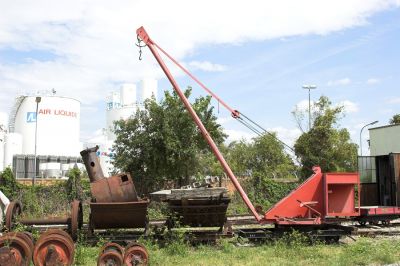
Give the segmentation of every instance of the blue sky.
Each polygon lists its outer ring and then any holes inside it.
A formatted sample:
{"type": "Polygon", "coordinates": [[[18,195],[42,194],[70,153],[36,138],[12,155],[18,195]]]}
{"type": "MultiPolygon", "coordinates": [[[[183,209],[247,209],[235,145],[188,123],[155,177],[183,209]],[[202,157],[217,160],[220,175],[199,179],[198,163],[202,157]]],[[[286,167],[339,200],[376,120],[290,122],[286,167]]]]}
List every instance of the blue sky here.
{"type": "MultiPolygon", "coordinates": [[[[0,2],[0,9],[8,11],[0,20],[0,94],[2,116],[9,111],[13,97],[18,93],[55,88],[60,95],[79,98],[82,103],[81,130],[83,140],[93,139],[105,123],[104,98],[110,91],[115,90],[124,82],[137,82],[142,78],[150,77],[159,79],[159,94],[170,86],[149,52],[145,51],[142,62],[137,60],[138,50],[134,45],[136,28],[144,24],[153,40],[184,64],[204,83],[230,105],[246,114],[271,131],[276,131],[285,142],[291,143],[300,133],[292,116],[291,112],[297,104],[303,108],[307,105],[308,93],[300,87],[304,84],[316,84],[318,89],[312,91],[312,99],[316,99],[323,95],[328,96],[334,104],[345,104],[347,112],[346,116],[341,122],[341,126],[348,128],[354,141],[358,143],[359,129],[368,122],[379,120],[379,125],[385,125],[393,115],[400,112],[399,74],[400,50],[400,1],[304,1],[300,3],[288,1],[251,1],[245,5],[235,1],[194,3],[193,10],[177,1],[148,3],[144,1],[116,1],[111,4],[106,1],[68,1],[56,3],[42,0],[35,3],[24,2],[25,10],[20,9],[21,3],[0,2]],[[213,6],[212,11],[206,6],[213,6]]],[[[240,125],[228,117],[229,113],[221,109],[219,115],[220,121],[232,139],[253,136],[240,125]]],[[[204,93],[198,86],[173,69],[177,79],[183,88],[189,85],[193,86],[195,96],[204,93]]],[[[363,137],[364,146],[367,133],[363,137]]]]}

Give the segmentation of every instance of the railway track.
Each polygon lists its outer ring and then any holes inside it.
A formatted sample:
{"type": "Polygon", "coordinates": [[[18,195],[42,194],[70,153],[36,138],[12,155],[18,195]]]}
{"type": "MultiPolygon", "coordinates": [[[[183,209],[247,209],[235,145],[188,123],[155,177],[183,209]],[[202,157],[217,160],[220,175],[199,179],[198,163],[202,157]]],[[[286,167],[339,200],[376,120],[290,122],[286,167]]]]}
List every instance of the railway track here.
{"type": "MultiPolygon", "coordinates": [[[[196,227],[173,229],[174,230],[181,230],[188,234],[194,242],[203,242],[201,243],[213,242],[221,238],[231,238],[239,236],[248,237],[256,241],[271,237],[275,230],[274,225],[259,225],[251,215],[232,215],[227,217],[226,227],[222,229],[213,227],[209,228],[196,227]]],[[[99,238],[117,242],[127,242],[137,240],[142,237],[150,235],[154,236],[161,235],[166,232],[165,230],[166,219],[155,219],[149,221],[149,231],[145,233],[144,229],[130,230],[96,230],[95,234],[90,234],[88,224],[84,224],[82,229],[87,236],[86,241],[95,244],[99,238]]],[[[363,226],[352,223],[344,223],[345,227],[351,228],[350,237],[358,236],[369,237],[390,237],[400,235],[400,221],[397,220],[387,225],[367,225],[363,226]]],[[[31,227],[38,231],[43,232],[49,229],[68,229],[65,225],[43,225],[31,227]]]]}

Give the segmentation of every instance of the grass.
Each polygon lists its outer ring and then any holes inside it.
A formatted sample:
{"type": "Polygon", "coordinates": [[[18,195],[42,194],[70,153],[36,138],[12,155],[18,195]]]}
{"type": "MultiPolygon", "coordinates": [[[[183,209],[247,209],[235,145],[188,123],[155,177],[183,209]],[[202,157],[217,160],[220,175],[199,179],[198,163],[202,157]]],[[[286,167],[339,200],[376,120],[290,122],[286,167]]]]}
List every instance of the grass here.
{"type": "MultiPolygon", "coordinates": [[[[400,240],[388,239],[377,239],[361,238],[356,242],[351,242],[347,244],[331,245],[325,245],[321,244],[310,246],[306,246],[300,243],[293,243],[289,244],[279,241],[274,244],[251,247],[238,247],[227,241],[223,241],[217,245],[213,246],[200,246],[194,247],[188,246],[180,242],[172,243],[163,248],[161,248],[149,242],[145,243],[148,249],[150,256],[150,265],[231,265],[314,265],[380,265],[400,262],[400,240]]],[[[98,247],[87,247],[81,246],[77,265],[96,265],[97,256],[99,249],[98,247]]]]}

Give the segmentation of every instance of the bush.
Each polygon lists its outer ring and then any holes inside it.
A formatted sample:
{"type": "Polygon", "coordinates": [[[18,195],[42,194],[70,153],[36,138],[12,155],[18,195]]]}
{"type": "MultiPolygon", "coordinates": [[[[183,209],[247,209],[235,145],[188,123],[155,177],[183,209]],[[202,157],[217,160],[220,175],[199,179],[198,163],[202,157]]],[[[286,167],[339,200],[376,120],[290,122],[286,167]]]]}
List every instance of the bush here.
{"type": "Polygon", "coordinates": [[[0,175],[0,189],[7,197],[11,199],[15,197],[19,192],[19,188],[18,184],[15,179],[11,169],[12,168],[8,167],[4,169],[4,170],[0,175]]]}

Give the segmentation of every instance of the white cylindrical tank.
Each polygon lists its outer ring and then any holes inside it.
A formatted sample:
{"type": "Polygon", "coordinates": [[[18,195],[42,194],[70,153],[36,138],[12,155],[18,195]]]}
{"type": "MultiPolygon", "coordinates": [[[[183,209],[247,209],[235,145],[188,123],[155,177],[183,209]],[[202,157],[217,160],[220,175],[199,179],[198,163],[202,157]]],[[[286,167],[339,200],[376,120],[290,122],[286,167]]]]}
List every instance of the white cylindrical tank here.
{"type": "Polygon", "coordinates": [[[141,101],[143,102],[147,99],[151,98],[153,95],[157,100],[157,87],[158,85],[157,80],[153,79],[143,79],[141,82],[141,101]]]}
{"type": "Polygon", "coordinates": [[[48,163],[47,164],[47,168],[45,171],[44,177],[47,178],[60,178],[62,173],[61,168],[61,164],[56,162],[50,162],[48,163]]]}
{"type": "Polygon", "coordinates": [[[47,167],[47,163],[40,163],[39,166],[39,175],[41,178],[45,178],[44,177],[47,167]]]}
{"type": "Polygon", "coordinates": [[[5,144],[4,146],[5,140],[5,132],[1,130],[0,133],[0,172],[4,170],[4,152],[5,152],[4,148],[5,144]]]}
{"type": "Polygon", "coordinates": [[[22,154],[23,148],[23,139],[21,134],[17,133],[9,133],[5,135],[4,152],[4,167],[8,167],[8,166],[12,167],[13,159],[13,155],[18,154],[22,154]]]}
{"type": "Polygon", "coordinates": [[[131,106],[136,103],[137,99],[137,92],[136,85],[134,84],[123,84],[121,87],[120,95],[121,105],[124,106],[131,106]]]}
{"type": "Polygon", "coordinates": [[[14,132],[21,134],[23,139],[22,154],[35,154],[35,127],[37,123],[37,155],[73,156],[79,156],[80,146],[79,138],[80,128],[80,102],[75,99],[65,97],[53,96],[42,96],[38,105],[38,114],[36,123],[36,107],[37,105],[35,96],[27,96],[21,103],[15,116],[15,121],[14,132]]]}

